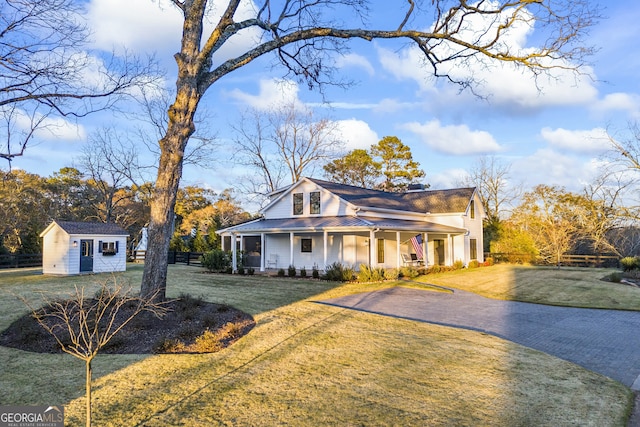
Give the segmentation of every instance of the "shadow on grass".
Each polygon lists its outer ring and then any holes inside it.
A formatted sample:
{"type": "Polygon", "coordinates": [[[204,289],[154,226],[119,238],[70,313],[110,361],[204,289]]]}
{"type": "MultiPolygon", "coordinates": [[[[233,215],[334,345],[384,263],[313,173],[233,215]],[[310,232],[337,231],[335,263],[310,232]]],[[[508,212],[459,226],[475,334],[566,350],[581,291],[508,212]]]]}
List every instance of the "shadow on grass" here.
{"type": "MultiPolygon", "coordinates": [[[[167,286],[169,299],[184,294],[200,297],[209,302],[229,305],[252,315],[262,313],[300,301],[340,285],[339,283],[305,279],[276,278],[259,276],[218,275],[205,273],[202,268],[176,265],[170,266],[167,286]]],[[[62,404],[84,394],[84,363],[68,355],[33,353],[0,346],[0,376],[3,380],[0,386],[1,404],[30,404],[37,405],[62,404]]],[[[85,286],[89,289],[87,294],[92,295],[99,282],[106,275],[90,275],[63,277],[42,275],[42,269],[0,270],[0,330],[4,330],[29,310],[16,296],[23,297],[38,306],[42,299],[39,292],[45,292],[50,296],[66,296],[77,286],[85,286]]],[[[150,356],[129,354],[117,355],[99,354],[94,363],[94,381],[150,356]]],[[[128,271],[118,276],[130,282],[134,292],[140,284],[143,266],[139,264],[128,264],[128,271]]]]}

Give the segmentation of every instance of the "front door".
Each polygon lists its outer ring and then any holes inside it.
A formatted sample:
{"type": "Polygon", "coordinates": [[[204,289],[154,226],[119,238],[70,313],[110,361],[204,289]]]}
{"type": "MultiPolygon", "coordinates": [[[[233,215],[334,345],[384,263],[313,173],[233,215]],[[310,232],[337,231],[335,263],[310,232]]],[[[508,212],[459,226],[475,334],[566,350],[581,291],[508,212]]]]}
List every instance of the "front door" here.
{"type": "Polygon", "coordinates": [[[437,265],[444,265],[445,263],[445,244],[444,240],[439,239],[435,239],[434,242],[434,264],[437,265]]]}
{"type": "Polygon", "coordinates": [[[93,240],[81,240],[80,263],[80,272],[93,272],[93,240]]]}

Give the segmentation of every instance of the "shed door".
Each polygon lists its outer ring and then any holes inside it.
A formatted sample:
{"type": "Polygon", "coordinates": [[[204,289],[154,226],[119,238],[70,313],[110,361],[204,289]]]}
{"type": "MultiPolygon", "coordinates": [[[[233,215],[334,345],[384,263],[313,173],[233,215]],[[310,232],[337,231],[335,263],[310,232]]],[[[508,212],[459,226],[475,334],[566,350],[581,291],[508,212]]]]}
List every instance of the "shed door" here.
{"type": "Polygon", "coordinates": [[[80,263],[80,272],[93,272],[93,240],[81,240],[80,263]]]}

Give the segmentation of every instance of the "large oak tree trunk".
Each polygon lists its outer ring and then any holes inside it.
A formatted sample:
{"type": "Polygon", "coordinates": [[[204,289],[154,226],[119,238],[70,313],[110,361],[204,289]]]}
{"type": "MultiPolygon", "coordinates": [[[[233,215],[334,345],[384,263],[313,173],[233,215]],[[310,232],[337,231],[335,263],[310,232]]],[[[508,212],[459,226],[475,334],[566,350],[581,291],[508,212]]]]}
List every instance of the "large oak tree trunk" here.
{"type": "Polygon", "coordinates": [[[193,118],[200,98],[196,85],[187,83],[180,86],[176,96],[176,100],[169,110],[169,123],[166,135],[159,142],[161,150],[158,173],[150,205],[150,221],[148,231],[148,242],[141,288],[141,296],[147,298],[151,297],[155,301],[160,301],[166,299],[166,287],[168,252],[170,242],[173,230],[175,206],[178,189],[182,173],[184,153],[188,140],[195,130],[193,118]]]}

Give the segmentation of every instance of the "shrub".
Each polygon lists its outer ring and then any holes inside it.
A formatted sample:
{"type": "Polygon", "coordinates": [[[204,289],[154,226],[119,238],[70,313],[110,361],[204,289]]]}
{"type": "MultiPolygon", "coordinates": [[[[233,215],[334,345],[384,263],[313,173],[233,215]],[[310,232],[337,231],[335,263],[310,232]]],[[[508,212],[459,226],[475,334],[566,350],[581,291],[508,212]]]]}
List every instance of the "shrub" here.
{"type": "Polygon", "coordinates": [[[307,276],[306,268],[303,266],[300,270],[300,276],[303,277],[303,278],[307,276]]]}
{"type": "Polygon", "coordinates": [[[618,272],[614,272],[616,273],[612,273],[606,277],[607,280],[611,282],[618,283],[620,283],[622,279],[622,274],[618,272]]]}
{"type": "Polygon", "coordinates": [[[324,276],[326,280],[343,282],[348,281],[352,281],[355,277],[355,273],[353,268],[345,266],[338,262],[334,262],[334,263],[327,267],[325,271],[325,276],[324,276]]]}
{"type": "Polygon", "coordinates": [[[365,264],[360,264],[359,271],[357,277],[358,282],[378,282],[383,281],[385,277],[385,273],[383,268],[372,268],[365,264]]]}
{"type": "Polygon", "coordinates": [[[388,269],[384,270],[384,279],[389,280],[396,280],[398,279],[400,275],[400,271],[399,269],[391,268],[392,269],[388,269]]]}
{"type": "Polygon", "coordinates": [[[283,277],[285,276],[285,272],[284,269],[280,268],[279,270],[278,268],[277,275],[279,277],[283,277]]]}
{"type": "Polygon", "coordinates": [[[201,260],[202,266],[210,272],[220,272],[225,271],[231,268],[231,260],[228,254],[221,250],[215,249],[205,253],[201,256],[201,260]]]}
{"type": "Polygon", "coordinates": [[[312,270],[312,276],[314,279],[318,279],[320,278],[320,274],[319,271],[315,265],[312,270]]]}
{"type": "Polygon", "coordinates": [[[491,257],[487,257],[484,262],[483,265],[486,266],[493,266],[494,264],[494,259],[491,257]]]}
{"type": "Polygon", "coordinates": [[[289,265],[288,270],[288,276],[291,277],[295,277],[296,275],[296,270],[295,266],[291,265],[289,265]]]}
{"type": "Polygon", "coordinates": [[[477,260],[473,260],[469,262],[468,267],[469,268],[478,268],[480,264],[479,263],[477,260]]]}
{"type": "Polygon", "coordinates": [[[255,269],[251,267],[247,269],[247,274],[250,275],[254,275],[255,271],[255,269]]]}
{"type": "Polygon", "coordinates": [[[402,267],[399,273],[399,276],[404,277],[402,278],[412,279],[418,276],[419,274],[418,270],[415,267],[411,266],[404,266],[406,267],[402,267]]]}
{"type": "Polygon", "coordinates": [[[640,268],[640,259],[637,257],[632,257],[628,256],[621,259],[620,260],[620,264],[623,269],[624,272],[635,270],[639,268],[640,268]]]}
{"type": "Polygon", "coordinates": [[[463,268],[464,268],[464,262],[461,260],[456,260],[453,265],[453,269],[455,270],[459,270],[463,268]]]}
{"type": "Polygon", "coordinates": [[[442,266],[436,264],[430,267],[429,267],[427,272],[431,274],[440,273],[442,270],[442,266]]]}

